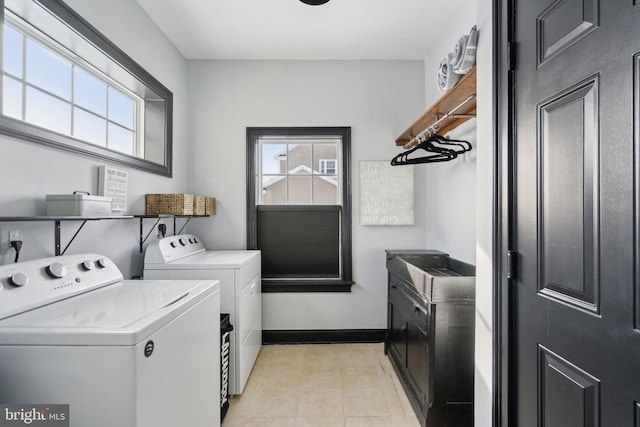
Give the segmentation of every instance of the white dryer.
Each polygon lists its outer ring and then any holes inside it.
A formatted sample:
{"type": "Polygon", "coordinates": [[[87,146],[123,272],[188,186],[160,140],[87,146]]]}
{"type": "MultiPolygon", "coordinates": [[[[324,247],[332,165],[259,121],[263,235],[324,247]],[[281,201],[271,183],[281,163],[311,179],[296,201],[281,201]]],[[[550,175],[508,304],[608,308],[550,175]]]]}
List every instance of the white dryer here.
{"type": "Polygon", "coordinates": [[[0,266],[0,403],[27,405],[56,404],[69,404],[70,427],[186,427],[219,426],[220,361],[219,350],[219,283],[212,281],[154,281],[124,280],[118,268],[108,258],[92,254],[53,257],[0,266]]]}
{"type": "Polygon", "coordinates": [[[221,304],[221,312],[229,314],[233,330],[230,337],[231,350],[230,355],[229,394],[234,395],[241,394],[261,348],[262,342],[261,291],[261,253],[256,250],[222,251],[213,250],[208,251],[198,237],[190,234],[184,234],[162,238],[148,245],[145,254],[143,275],[145,279],[211,279],[220,280],[221,304]]]}

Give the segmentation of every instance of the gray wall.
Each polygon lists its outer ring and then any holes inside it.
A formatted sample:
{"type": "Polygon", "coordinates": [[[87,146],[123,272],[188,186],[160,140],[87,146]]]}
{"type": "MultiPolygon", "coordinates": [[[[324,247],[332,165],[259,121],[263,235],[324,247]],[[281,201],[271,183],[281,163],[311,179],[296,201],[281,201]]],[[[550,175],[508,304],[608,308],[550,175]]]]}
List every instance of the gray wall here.
{"type": "MultiPolygon", "coordinates": [[[[67,3],[172,91],[174,95],[174,178],[172,179],[115,165],[111,166],[129,171],[128,201],[130,214],[144,213],[144,194],[156,192],[186,192],[186,154],[187,149],[186,126],[186,61],[134,1],[126,0],[66,0],[67,3]]],[[[22,216],[45,215],[45,194],[68,194],[76,190],[88,191],[95,195],[97,188],[97,167],[106,163],[86,157],[11,138],[0,136],[0,216],[22,216]]],[[[131,219],[125,220],[92,222],[87,224],[67,253],[94,252],[106,255],[116,262],[126,277],[142,274],[142,257],[138,249],[139,221],[131,219]]],[[[24,243],[21,260],[54,255],[53,223],[24,223],[18,224],[0,223],[0,263],[13,262],[13,252],[8,245],[8,229],[21,230],[24,243]]],[[[63,223],[63,240],[64,246],[79,224],[75,223],[63,223]]]]}
{"type": "Polygon", "coordinates": [[[264,294],[263,299],[263,324],[265,329],[321,329],[384,328],[386,323],[386,274],[384,248],[424,248],[426,234],[424,192],[424,172],[416,172],[415,210],[416,224],[412,226],[359,226],[359,163],[363,160],[389,160],[400,150],[394,146],[395,139],[424,109],[424,71],[422,61],[194,61],[189,63],[189,140],[192,145],[189,160],[189,183],[193,191],[215,195],[217,199],[217,214],[213,221],[190,224],[190,230],[201,236],[208,247],[229,249],[246,248],[246,137],[246,127],[271,126],[352,126],[353,240],[353,276],[356,283],[351,293],[264,294]]]}

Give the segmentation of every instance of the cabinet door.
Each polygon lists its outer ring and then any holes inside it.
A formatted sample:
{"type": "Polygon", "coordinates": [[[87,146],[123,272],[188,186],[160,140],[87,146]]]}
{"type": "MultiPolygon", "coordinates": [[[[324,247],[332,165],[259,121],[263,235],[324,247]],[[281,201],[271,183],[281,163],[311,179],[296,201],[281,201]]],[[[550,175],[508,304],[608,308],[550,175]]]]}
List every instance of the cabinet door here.
{"type": "Polygon", "coordinates": [[[429,402],[428,401],[430,378],[429,368],[430,364],[429,337],[427,331],[423,330],[415,320],[413,315],[411,320],[408,324],[407,337],[408,341],[407,350],[407,375],[410,381],[411,388],[413,389],[419,404],[421,407],[421,412],[426,414],[429,402]]]}
{"type": "Polygon", "coordinates": [[[395,283],[391,277],[390,280],[388,301],[388,351],[390,355],[402,369],[406,367],[407,341],[407,321],[405,312],[407,303],[407,299],[399,289],[400,284],[395,283]]]}

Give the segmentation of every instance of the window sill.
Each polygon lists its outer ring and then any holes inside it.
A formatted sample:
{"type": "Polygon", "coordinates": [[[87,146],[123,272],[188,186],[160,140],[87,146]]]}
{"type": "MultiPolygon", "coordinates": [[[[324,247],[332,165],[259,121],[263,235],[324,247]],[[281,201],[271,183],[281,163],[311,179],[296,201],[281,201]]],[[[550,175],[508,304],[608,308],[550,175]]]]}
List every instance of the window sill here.
{"type": "Polygon", "coordinates": [[[298,280],[290,280],[268,279],[262,278],[262,293],[296,293],[329,292],[351,292],[351,286],[356,283],[352,281],[334,280],[306,280],[302,279],[298,280]]]}

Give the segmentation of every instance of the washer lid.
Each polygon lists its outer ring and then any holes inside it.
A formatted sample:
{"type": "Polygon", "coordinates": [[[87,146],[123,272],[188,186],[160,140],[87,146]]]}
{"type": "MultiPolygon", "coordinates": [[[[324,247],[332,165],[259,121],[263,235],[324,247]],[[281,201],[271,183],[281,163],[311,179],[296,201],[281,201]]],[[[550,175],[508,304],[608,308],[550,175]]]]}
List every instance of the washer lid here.
{"type": "Polygon", "coordinates": [[[251,262],[260,259],[260,250],[239,250],[237,251],[206,251],[175,260],[164,264],[145,264],[145,270],[202,269],[238,269],[251,262]]]}
{"type": "Polygon", "coordinates": [[[0,345],[135,345],[205,298],[218,290],[219,286],[218,281],[188,280],[165,280],[151,281],[132,280],[120,282],[4,319],[0,323],[0,345]]]}

